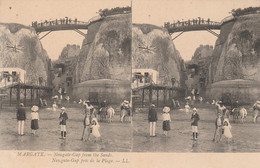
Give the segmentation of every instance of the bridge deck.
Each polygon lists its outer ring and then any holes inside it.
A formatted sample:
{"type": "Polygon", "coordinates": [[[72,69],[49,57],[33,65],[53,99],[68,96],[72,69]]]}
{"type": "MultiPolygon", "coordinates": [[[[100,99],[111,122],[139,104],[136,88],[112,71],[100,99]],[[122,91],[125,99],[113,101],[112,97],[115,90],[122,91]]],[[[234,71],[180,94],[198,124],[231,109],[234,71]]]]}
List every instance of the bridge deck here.
{"type": "Polygon", "coordinates": [[[44,26],[40,27],[35,27],[33,28],[37,31],[36,32],[40,33],[38,32],[51,31],[67,30],[80,29],[88,29],[88,24],[61,24],[57,25],[44,26]]]}
{"type": "Polygon", "coordinates": [[[181,32],[196,31],[206,30],[211,29],[215,29],[220,30],[221,25],[208,25],[202,24],[200,25],[190,25],[186,26],[174,27],[165,27],[168,31],[170,33],[181,32]]]}

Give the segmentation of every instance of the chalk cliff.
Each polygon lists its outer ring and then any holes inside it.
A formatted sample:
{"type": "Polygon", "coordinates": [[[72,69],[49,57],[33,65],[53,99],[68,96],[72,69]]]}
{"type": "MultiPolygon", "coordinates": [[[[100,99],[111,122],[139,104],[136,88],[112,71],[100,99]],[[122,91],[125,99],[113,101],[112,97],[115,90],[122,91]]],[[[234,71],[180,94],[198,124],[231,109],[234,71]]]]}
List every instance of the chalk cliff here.
{"type": "Polygon", "coordinates": [[[174,86],[179,86],[183,87],[186,78],[184,62],[179,53],[176,49],[167,30],[153,25],[145,24],[134,24],[132,29],[133,33],[132,56],[132,67],[135,69],[152,69],[158,71],[159,75],[158,84],[171,86],[171,79],[174,78],[176,79],[176,85],[174,86]]]}
{"type": "Polygon", "coordinates": [[[51,81],[50,78],[50,71],[51,62],[46,52],[43,48],[41,42],[40,42],[34,29],[20,24],[12,23],[0,23],[0,68],[20,68],[26,71],[25,80],[26,84],[39,84],[39,78],[43,78],[43,85],[48,84],[49,86],[51,81]]]}

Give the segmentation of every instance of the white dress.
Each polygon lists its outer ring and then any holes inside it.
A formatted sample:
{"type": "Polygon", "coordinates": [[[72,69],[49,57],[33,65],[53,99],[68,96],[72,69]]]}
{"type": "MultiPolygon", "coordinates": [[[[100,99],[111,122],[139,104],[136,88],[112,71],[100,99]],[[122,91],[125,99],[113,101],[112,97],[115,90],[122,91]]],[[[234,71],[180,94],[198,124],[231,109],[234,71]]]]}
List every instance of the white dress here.
{"type": "Polygon", "coordinates": [[[91,126],[92,130],[92,135],[96,137],[97,138],[101,136],[99,131],[99,127],[101,127],[97,124],[98,125],[93,125],[91,126]]]}
{"type": "Polygon", "coordinates": [[[228,138],[232,138],[231,130],[230,132],[231,126],[229,125],[227,126],[223,126],[224,132],[224,136],[228,138]]]}

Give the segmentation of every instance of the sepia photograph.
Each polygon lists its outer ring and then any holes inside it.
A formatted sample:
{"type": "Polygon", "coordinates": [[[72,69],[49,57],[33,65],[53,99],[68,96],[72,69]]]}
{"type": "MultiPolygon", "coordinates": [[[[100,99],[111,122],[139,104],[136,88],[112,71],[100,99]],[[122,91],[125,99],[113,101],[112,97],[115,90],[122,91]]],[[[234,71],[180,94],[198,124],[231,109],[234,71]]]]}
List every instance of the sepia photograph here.
{"type": "Polygon", "coordinates": [[[132,82],[134,142],[133,152],[206,152],[215,153],[260,152],[260,134],[258,118],[259,114],[260,94],[260,66],[259,39],[260,10],[259,1],[201,1],[169,1],[165,0],[159,1],[134,1],[133,5],[132,50],[132,82]]]}
{"type": "Polygon", "coordinates": [[[85,0],[0,0],[0,167],[145,167],[162,167],[172,165],[172,167],[218,167],[222,166],[235,167],[258,167],[257,162],[260,150],[260,68],[260,1],[224,0],[85,0]]]}
{"type": "Polygon", "coordinates": [[[36,1],[26,0],[27,5],[15,0],[8,1],[3,0],[0,5],[1,9],[0,25],[1,57],[0,68],[1,109],[0,150],[40,150],[63,151],[91,151],[130,152],[132,140],[130,113],[131,84],[130,80],[131,76],[131,2],[114,0],[109,3],[103,3],[104,1],[62,1],[52,1],[42,0],[36,1]]]}

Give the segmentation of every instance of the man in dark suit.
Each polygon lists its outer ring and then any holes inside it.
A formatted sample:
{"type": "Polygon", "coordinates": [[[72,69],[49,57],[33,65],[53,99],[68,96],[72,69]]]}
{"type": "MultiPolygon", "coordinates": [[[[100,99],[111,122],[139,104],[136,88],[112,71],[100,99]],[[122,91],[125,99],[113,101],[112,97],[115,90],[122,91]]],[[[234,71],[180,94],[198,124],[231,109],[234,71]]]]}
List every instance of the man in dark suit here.
{"type": "Polygon", "coordinates": [[[155,133],[156,123],[158,119],[156,109],[155,111],[155,106],[156,105],[152,104],[149,111],[148,115],[148,119],[150,124],[150,135],[151,137],[155,137],[156,136],[155,133]]]}
{"type": "Polygon", "coordinates": [[[18,135],[19,135],[23,136],[24,134],[24,123],[26,119],[26,114],[24,106],[23,102],[22,104],[21,102],[18,108],[17,113],[18,129],[18,135]]]}

